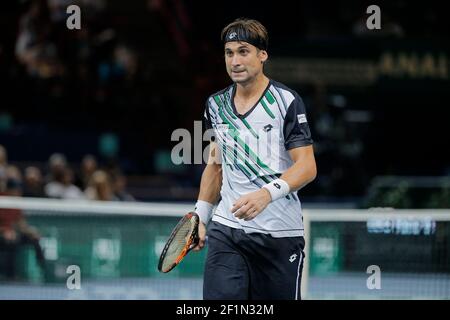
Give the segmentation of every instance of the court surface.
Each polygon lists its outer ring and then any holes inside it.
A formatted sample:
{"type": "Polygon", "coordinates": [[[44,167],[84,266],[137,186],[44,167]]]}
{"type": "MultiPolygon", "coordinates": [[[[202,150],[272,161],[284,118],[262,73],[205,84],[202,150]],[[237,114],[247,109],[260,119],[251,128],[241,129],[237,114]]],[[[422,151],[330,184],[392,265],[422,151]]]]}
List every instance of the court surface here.
{"type": "MultiPolygon", "coordinates": [[[[41,300],[50,299],[127,300],[176,300],[180,299],[189,300],[202,299],[202,278],[166,279],[137,278],[133,279],[82,281],[81,290],[70,290],[66,288],[64,283],[58,284],[37,285],[14,283],[8,284],[4,283],[0,285],[0,299],[4,300],[11,299],[37,299],[41,300]]],[[[366,285],[367,277],[366,273],[341,273],[337,275],[333,275],[317,277],[310,277],[308,287],[309,299],[450,299],[450,275],[436,274],[383,274],[381,282],[381,289],[375,289],[369,290],[366,285]]]]}

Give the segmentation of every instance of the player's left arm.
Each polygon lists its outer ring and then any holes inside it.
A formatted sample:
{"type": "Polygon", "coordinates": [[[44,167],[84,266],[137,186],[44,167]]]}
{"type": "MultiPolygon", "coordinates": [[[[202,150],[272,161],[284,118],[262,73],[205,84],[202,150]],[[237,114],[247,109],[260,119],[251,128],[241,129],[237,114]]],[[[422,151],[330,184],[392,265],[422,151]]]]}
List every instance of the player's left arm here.
{"type": "Polygon", "coordinates": [[[290,156],[294,163],[289,169],[284,172],[280,178],[286,182],[289,186],[290,192],[296,191],[302,188],[315,179],[317,175],[317,170],[316,163],[314,155],[313,146],[309,144],[309,146],[300,147],[292,149],[288,151],[290,156]]]}

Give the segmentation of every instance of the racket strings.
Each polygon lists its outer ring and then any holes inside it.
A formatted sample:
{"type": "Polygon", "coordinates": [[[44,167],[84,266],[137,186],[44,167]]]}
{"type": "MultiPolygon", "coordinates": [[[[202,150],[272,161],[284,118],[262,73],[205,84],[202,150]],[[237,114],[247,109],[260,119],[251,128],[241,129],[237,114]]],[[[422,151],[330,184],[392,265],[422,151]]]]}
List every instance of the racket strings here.
{"type": "Polygon", "coordinates": [[[185,220],[175,234],[173,239],[167,249],[162,265],[162,269],[165,270],[171,267],[176,261],[185,248],[189,241],[194,230],[195,224],[195,218],[191,218],[185,220]]]}

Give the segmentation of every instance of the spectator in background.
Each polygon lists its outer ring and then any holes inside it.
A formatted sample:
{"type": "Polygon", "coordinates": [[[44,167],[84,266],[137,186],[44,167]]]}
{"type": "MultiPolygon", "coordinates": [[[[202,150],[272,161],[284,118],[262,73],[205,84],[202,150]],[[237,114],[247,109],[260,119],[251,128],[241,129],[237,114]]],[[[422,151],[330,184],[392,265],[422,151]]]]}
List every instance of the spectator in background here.
{"type": "Polygon", "coordinates": [[[118,45],[114,50],[113,57],[114,55],[114,68],[118,70],[118,71],[122,76],[125,80],[132,80],[135,76],[138,70],[138,62],[136,52],[130,48],[124,45],[118,45]]]}
{"type": "Polygon", "coordinates": [[[67,165],[67,161],[64,155],[59,153],[55,153],[50,156],[48,163],[49,171],[49,173],[46,178],[46,183],[48,183],[56,181],[62,181],[62,178],[64,174],[64,170],[66,169],[67,165]]]}
{"type": "Polygon", "coordinates": [[[18,36],[15,50],[18,61],[24,65],[31,76],[44,79],[58,76],[63,74],[64,68],[59,58],[57,46],[51,40],[52,27],[50,17],[50,11],[46,0],[34,0],[30,2],[28,11],[21,17],[18,36]]]}
{"type": "Polygon", "coordinates": [[[7,160],[7,152],[5,148],[1,145],[0,146],[0,192],[3,192],[6,188],[7,179],[6,176],[6,170],[8,161],[7,160]]]}
{"type": "Polygon", "coordinates": [[[65,168],[60,176],[56,176],[57,180],[51,182],[45,185],[45,193],[48,197],[52,198],[65,199],[85,199],[85,195],[78,187],[73,184],[73,171],[69,168],[65,168]]]}
{"type": "Polygon", "coordinates": [[[0,196],[6,190],[7,182],[6,170],[5,168],[0,166],[0,196]]]}
{"type": "MultiPolygon", "coordinates": [[[[16,258],[19,248],[24,245],[32,245],[35,251],[37,260],[45,275],[45,260],[43,251],[39,243],[40,235],[36,229],[28,224],[23,213],[20,209],[12,208],[0,208],[0,251],[6,255],[6,267],[4,273],[8,279],[14,279],[17,277],[16,258]]],[[[7,170],[6,179],[7,179],[6,188],[0,195],[11,196],[22,196],[21,179],[19,170],[13,166],[9,166],[7,170]]]]}
{"type": "Polygon", "coordinates": [[[32,166],[30,166],[25,169],[24,182],[23,197],[46,197],[44,190],[43,178],[41,172],[39,168],[32,166]]]}
{"type": "Polygon", "coordinates": [[[91,200],[108,201],[116,201],[118,200],[114,194],[114,192],[110,177],[105,171],[101,170],[97,170],[92,176],[89,182],[88,188],[85,191],[87,198],[91,200]]]}
{"type": "Polygon", "coordinates": [[[8,160],[6,148],[4,146],[0,145],[0,168],[2,167],[6,167],[8,163],[8,160]]]}
{"type": "Polygon", "coordinates": [[[12,165],[8,165],[6,169],[6,186],[5,190],[7,191],[7,195],[9,196],[20,197],[22,196],[22,189],[23,185],[22,180],[22,175],[20,171],[17,167],[12,165]]]}
{"type": "Polygon", "coordinates": [[[98,166],[96,158],[92,155],[85,155],[82,160],[81,165],[80,171],[76,180],[76,184],[80,189],[85,190],[88,186],[89,181],[92,175],[97,169],[98,166]]]}
{"type": "Polygon", "coordinates": [[[126,178],[123,174],[119,172],[116,172],[111,175],[112,176],[112,180],[114,196],[120,201],[136,201],[134,197],[129,193],[126,190],[127,179],[126,178]]]}

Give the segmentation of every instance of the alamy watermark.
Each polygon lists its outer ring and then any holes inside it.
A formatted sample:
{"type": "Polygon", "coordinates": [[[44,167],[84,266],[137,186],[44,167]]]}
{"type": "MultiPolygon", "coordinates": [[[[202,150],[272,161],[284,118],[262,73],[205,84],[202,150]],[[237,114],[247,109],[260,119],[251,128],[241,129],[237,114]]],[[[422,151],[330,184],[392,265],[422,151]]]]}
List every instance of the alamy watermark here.
{"type": "Polygon", "coordinates": [[[66,287],[70,290],[80,290],[81,288],[81,270],[79,266],[77,265],[71,265],[67,267],[66,272],[66,273],[71,275],[67,278],[66,284],[66,287]]]}
{"type": "Polygon", "coordinates": [[[377,265],[371,265],[367,267],[366,273],[371,275],[367,278],[366,285],[369,290],[377,289],[381,289],[381,270],[379,266],[377,265]]]}
{"type": "Polygon", "coordinates": [[[371,14],[367,19],[366,21],[366,25],[369,30],[372,30],[377,29],[377,30],[381,29],[381,10],[379,6],[375,5],[371,5],[367,8],[366,13],[371,14]]]}
{"type": "Polygon", "coordinates": [[[73,29],[80,30],[81,28],[81,10],[79,6],[75,5],[71,5],[67,7],[66,12],[66,13],[71,15],[66,19],[66,27],[70,30],[75,30],[73,29]]]}
{"type": "Polygon", "coordinates": [[[188,130],[183,128],[179,128],[173,131],[171,137],[171,141],[179,142],[171,149],[171,160],[174,165],[187,164],[213,164],[213,163],[230,165],[232,166],[236,165],[255,164],[251,168],[256,170],[268,167],[278,167],[280,163],[280,159],[284,145],[282,134],[279,129],[270,124],[261,123],[259,128],[240,128],[240,130],[231,127],[227,124],[220,124],[214,129],[203,130],[202,121],[194,121],[194,129],[193,134],[188,130]],[[217,148],[211,151],[209,141],[217,142],[220,138],[221,142],[216,144],[217,148]],[[207,144],[204,148],[205,141],[207,144]]]}

